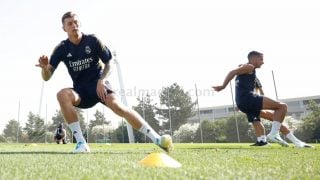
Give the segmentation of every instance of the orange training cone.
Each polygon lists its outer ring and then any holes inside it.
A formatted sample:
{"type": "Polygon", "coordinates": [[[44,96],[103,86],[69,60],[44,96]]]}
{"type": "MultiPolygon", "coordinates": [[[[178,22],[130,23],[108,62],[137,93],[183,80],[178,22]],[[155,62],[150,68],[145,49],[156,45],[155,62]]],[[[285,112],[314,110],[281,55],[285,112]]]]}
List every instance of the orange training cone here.
{"type": "Polygon", "coordinates": [[[151,153],[139,162],[140,163],[145,166],[150,167],[163,167],[178,168],[182,166],[181,163],[180,163],[166,154],[162,153],[151,153]]]}

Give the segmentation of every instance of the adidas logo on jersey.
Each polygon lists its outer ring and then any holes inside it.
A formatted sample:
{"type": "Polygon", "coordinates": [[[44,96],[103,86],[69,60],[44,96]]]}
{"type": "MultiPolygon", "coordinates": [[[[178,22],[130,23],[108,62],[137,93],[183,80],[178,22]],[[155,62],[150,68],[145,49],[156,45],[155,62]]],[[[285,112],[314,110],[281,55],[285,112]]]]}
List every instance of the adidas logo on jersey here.
{"type": "Polygon", "coordinates": [[[67,55],[67,57],[72,57],[72,53],[71,55],[70,51],[67,55]]]}

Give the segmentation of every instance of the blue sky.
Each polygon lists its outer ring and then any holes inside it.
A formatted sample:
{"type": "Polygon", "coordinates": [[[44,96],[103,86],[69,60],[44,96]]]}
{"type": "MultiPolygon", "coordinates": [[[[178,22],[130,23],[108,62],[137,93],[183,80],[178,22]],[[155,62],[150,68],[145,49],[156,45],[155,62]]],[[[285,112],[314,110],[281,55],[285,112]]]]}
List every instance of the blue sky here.
{"type": "MultiPolygon", "coordinates": [[[[60,89],[72,86],[71,81],[63,64],[60,64],[52,79],[44,84],[43,99],[40,107],[40,98],[42,81],[39,69],[34,66],[37,62],[39,56],[44,54],[49,56],[56,45],[62,40],[66,38],[66,34],[62,31],[61,18],[62,14],[71,10],[78,14],[82,23],[82,29],[84,33],[94,33],[104,41],[109,48],[116,51],[122,70],[127,98],[130,105],[135,105],[137,97],[149,92],[157,103],[159,93],[162,87],[168,86],[175,82],[179,84],[195,98],[194,88],[196,83],[200,94],[199,99],[200,107],[205,107],[232,104],[230,89],[214,94],[211,90],[211,85],[221,84],[228,71],[245,62],[247,53],[252,50],[258,50],[265,54],[265,63],[257,73],[264,87],[266,95],[275,98],[275,94],[271,72],[274,71],[279,99],[316,95],[320,95],[320,86],[317,82],[319,69],[316,65],[320,59],[318,50],[320,39],[318,17],[320,17],[320,9],[315,1],[254,1],[247,0],[239,2],[235,0],[218,1],[164,0],[160,1],[144,0],[129,1],[113,0],[102,1],[98,0],[85,1],[63,0],[48,1],[32,0],[1,0],[0,4],[1,62],[0,70],[1,92],[0,131],[10,119],[18,119],[18,105],[20,101],[20,120],[24,127],[28,112],[39,113],[43,117],[47,116],[49,122],[51,117],[59,107],[55,96],[60,89]]],[[[96,109],[106,112],[107,119],[112,120],[115,124],[121,120],[100,104],[86,111],[89,120],[96,109]]],[[[116,68],[109,79],[115,88],[119,89],[116,68]]]]}

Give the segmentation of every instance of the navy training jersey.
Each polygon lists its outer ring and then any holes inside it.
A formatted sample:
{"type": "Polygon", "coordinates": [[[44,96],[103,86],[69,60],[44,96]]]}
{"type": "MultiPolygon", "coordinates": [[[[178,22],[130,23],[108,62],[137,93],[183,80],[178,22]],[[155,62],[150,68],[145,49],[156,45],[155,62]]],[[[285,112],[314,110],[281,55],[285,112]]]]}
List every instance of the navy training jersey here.
{"type": "Polygon", "coordinates": [[[100,78],[102,67],[99,63],[99,59],[101,59],[103,63],[108,63],[112,57],[109,49],[104,45],[101,42],[96,36],[83,34],[81,41],[78,45],[73,44],[69,39],[62,41],[55,49],[53,53],[50,58],[50,64],[56,69],[60,62],[63,61],[66,66],[71,77],[73,81],[73,85],[84,85],[91,82],[96,82],[100,78]]]}
{"type": "Polygon", "coordinates": [[[251,93],[253,93],[255,87],[256,79],[256,74],[255,69],[252,73],[248,74],[242,74],[237,76],[236,79],[235,91],[236,93],[236,100],[251,93]]]}

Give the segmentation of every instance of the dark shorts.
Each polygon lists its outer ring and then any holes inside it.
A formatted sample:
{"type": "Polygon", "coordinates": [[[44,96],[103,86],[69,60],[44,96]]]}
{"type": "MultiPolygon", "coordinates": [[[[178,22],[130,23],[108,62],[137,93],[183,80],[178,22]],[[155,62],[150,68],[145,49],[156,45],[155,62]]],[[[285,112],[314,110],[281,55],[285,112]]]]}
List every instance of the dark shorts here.
{"type": "Polygon", "coordinates": [[[65,138],[65,135],[58,134],[56,135],[55,136],[56,141],[57,140],[61,140],[61,139],[65,138]]]}
{"type": "MultiPolygon", "coordinates": [[[[99,102],[103,103],[102,102],[98,96],[96,91],[97,83],[98,82],[93,82],[95,83],[88,84],[84,86],[82,85],[75,85],[73,89],[73,90],[77,92],[81,100],[80,104],[75,107],[82,108],[90,108],[97,104],[99,102]]],[[[107,81],[105,81],[106,89],[107,94],[110,94],[114,92],[112,89],[111,84],[107,81]]]]}
{"type": "Polygon", "coordinates": [[[261,96],[254,94],[249,94],[251,95],[243,96],[241,97],[236,99],[239,110],[246,114],[249,122],[260,121],[260,111],[262,110],[263,102],[263,96],[261,96]]]}

